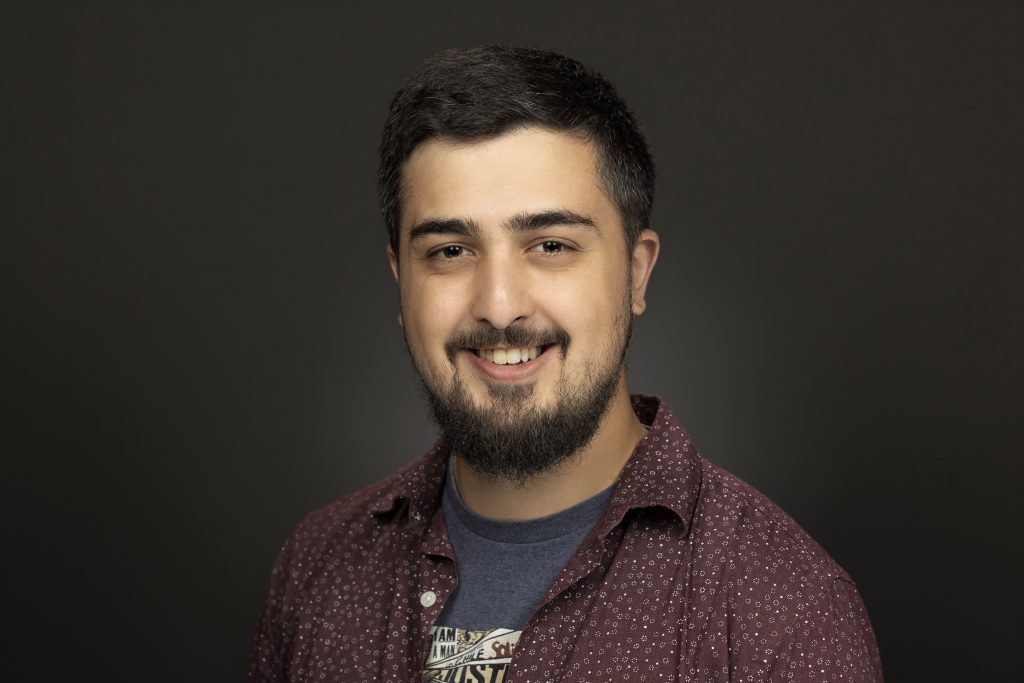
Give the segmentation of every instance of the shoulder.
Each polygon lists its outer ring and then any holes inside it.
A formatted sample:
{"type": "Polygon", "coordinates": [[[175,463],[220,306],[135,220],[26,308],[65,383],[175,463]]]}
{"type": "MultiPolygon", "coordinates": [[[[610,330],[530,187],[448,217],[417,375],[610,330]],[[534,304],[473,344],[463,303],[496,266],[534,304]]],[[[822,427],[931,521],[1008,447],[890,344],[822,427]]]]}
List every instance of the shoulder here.
{"type": "Polygon", "coordinates": [[[388,488],[394,474],[387,478],[369,485],[308,513],[298,523],[289,536],[288,541],[292,546],[303,547],[321,546],[358,532],[363,529],[376,525],[371,509],[372,504],[388,488]]]}
{"type": "Polygon", "coordinates": [[[774,502],[742,480],[701,458],[702,480],[691,540],[694,547],[690,619],[700,632],[708,632],[713,624],[726,624],[725,633],[703,644],[715,644],[700,655],[717,664],[716,653],[727,648],[730,668],[745,680],[767,680],[773,672],[781,678],[788,676],[794,680],[836,680],[881,681],[881,673],[877,647],[866,610],[852,579],[818,543],[774,502]]]}
{"type": "Polygon", "coordinates": [[[701,492],[695,512],[694,527],[695,544],[720,548],[727,565],[765,575],[782,573],[804,582],[811,581],[827,586],[837,579],[853,583],[848,574],[797,522],[778,505],[745,481],[701,457],[701,492]]]}
{"type": "Polygon", "coordinates": [[[426,496],[425,474],[436,467],[435,451],[404,466],[382,479],[315,510],[303,517],[288,536],[280,560],[292,565],[303,564],[308,566],[323,562],[326,558],[341,552],[344,556],[379,541],[382,535],[399,536],[407,529],[407,509],[410,496],[426,496]]]}

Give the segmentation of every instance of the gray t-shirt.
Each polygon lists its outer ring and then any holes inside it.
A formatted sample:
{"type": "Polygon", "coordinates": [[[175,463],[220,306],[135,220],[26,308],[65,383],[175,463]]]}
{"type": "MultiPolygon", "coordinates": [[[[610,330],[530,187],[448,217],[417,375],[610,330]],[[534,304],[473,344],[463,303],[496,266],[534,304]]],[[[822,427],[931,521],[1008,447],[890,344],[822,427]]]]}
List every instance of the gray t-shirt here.
{"type": "Polygon", "coordinates": [[[452,466],[449,462],[448,475],[442,497],[442,510],[455,555],[459,581],[457,590],[448,600],[433,630],[433,641],[425,667],[425,680],[452,681],[453,669],[465,668],[481,675],[497,675],[497,670],[506,668],[525,623],[611,501],[614,485],[571,508],[543,518],[523,521],[501,521],[483,517],[469,510],[460,498],[455,485],[452,466]]]}

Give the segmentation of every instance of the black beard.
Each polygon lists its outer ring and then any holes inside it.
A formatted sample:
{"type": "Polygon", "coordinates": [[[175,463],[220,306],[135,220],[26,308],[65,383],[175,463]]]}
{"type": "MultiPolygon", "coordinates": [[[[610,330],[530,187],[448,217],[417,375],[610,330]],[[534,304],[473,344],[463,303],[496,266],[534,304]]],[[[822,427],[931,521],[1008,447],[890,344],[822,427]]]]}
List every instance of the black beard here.
{"type": "Polygon", "coordinates": [[[489,393],[495,400],[493,409],[482,410],[476,407],[464,390],[453,387],[442,396],[426,388],[429,404],[447,445],[472,468],[484,475],[522,483],[536,475],[554,468],[580,451],[590,443],[617,390],[620,366],[612,369],[586,393],[568,393],[560,388],[558,404],[553,408],[543,409],[532,407],[524,414],[519,413],[520,404],[534,391],[532,384],[489,388],[489,393]],[[516,416],[512,422],[502,418],[509,413],[516,416]]]}
{"type": "MultiPolygon", "coordinates": [[[[557,467],[585,448],[592,440],[615,395],[632,329],[632,316],[627,306],[617,325],[622,335],[620,352],[606,368],[587,367],[585,376],[592,380],[581,386],[570,386],[564,377],[559,383],[554,407],[542,409],[532,406],[523,413],[522,406],[533,394],[534,384],[487,384],[493,405],[486,408],[475,407],[457,371],[446,388],[434,388],[428,383],[423,372],[419,373],[434,417],[449,448],[475,470],[484,475],[522,484],[534,476],[557,467]]],[[[457,336],[445,346],[452,364],[458,349],[489,348],[501,343],[519,346],[558,344],[563,359],[569,343],[569,337],[561,330],[539,333],[511,326],[503,330],[488,328],[457,336]]]]}

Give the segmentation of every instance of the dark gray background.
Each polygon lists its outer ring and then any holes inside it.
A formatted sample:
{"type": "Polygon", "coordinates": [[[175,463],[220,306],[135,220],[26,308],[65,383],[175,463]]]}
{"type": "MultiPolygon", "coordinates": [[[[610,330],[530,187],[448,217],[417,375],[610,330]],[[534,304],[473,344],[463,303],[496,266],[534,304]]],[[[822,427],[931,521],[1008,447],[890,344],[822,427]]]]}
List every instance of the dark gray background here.
{"type": "Polygon", "coordinates": [[[663,252],[630,355],[631,387],[668,398],[706,456],[764,490],[813,534],[856,579],[872,616],[889,680],[995,680],[1020,673],[1021,505],[1022,5],[966,1],[958,3],[474,3],[363,6],[258,4],[10,5],[2,9],[3,254],[5,290],[4,372],[12,427],[4,455],[4,680],[238,680],[272,562],[285,534],[304,513],[382,476],[424,451],[433,438],[401,340],[374,189],[378,132],[390,96],[419,59],[442,47],[501,41],[557,48],[588,62],[616,83],[646,128],[660,173],[653,227],[663,236],[663,252]]]}

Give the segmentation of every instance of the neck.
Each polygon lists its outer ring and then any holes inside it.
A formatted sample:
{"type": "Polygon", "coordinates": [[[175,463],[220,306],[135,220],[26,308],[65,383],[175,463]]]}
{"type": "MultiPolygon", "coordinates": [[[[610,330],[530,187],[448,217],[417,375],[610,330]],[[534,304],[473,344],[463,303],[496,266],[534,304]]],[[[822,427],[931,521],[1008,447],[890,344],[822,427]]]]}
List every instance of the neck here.
{"type": "Polygon", "coordinates": [[[624,375],[618,389],[593,439],[583,450],[557,467],[528,479],[525,483],[486,476],[476,471],[456,455],[454,460],[455,476],[460,496],[467,507],[478,515],[501,520],[518,520],[533,519],[557,513],[581,502],[608,488],[616,479],[645,433],[631,406],[624,375]]]}

